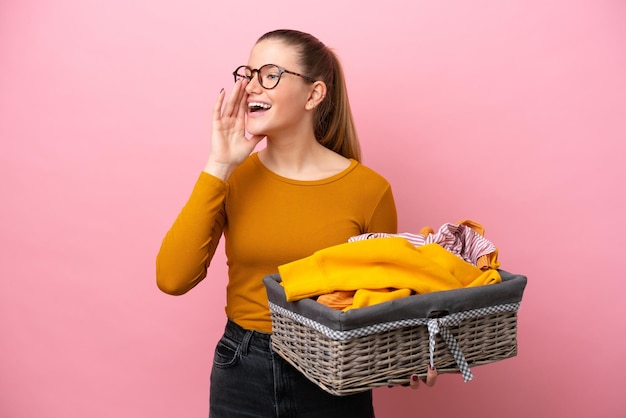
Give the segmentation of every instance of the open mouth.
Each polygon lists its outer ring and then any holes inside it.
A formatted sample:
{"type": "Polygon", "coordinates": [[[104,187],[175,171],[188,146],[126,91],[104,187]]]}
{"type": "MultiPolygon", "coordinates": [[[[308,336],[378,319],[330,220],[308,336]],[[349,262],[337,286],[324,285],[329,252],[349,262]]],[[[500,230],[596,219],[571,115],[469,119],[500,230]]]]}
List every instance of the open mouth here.
{"type": "Polygon", "coordinates": [[[266,103],[256,102],[251,102],[249,103],[248,104],[248,108],[251,113],[268,110],[271,108],[271,105],[266,103]]]}

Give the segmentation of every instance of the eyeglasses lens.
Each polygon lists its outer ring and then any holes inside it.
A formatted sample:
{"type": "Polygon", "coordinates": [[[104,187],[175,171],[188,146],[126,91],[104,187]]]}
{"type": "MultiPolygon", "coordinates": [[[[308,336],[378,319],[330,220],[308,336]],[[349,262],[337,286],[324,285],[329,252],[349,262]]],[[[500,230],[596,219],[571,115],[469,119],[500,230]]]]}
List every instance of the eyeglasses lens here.
{"type": "Polygon", "coordinates": [[[278,83],[281,77],[281,72],[280,68],[274,65],[264,65],[258,70],[251,70],[250,68],[243,66],[237,69],[235,76],[235,80],[242,80],[246,79],[251,81],[254,73],[258,72],[258,79],[262,87],[266,89],[271,89],[275,87],[278,83]]]}
{"type": "Polygon", "coordinates": [[[266,65],[261,67],[259,71],[260,78],[262,87],[269,89],[275,88],[280,79],[281,75],[280,69],[276,66],[272,65],[266,65]]]}
{"type": "Polygon", "coordinates": [[[237,69],[235,76],[236,78],[236,82],[237,80],[241,80],[243,81],[245,79],[250,80],[252,75],[252,73],[250,69],[242,66],[237,69]]]}

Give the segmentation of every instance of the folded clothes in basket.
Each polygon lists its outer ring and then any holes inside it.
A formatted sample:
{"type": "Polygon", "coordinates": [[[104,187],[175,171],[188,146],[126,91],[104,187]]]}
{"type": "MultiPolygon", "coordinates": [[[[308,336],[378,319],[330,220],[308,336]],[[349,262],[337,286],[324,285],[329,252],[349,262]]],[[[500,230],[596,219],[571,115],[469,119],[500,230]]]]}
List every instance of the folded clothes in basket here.
{"type": "MultiPolygon", "coordinates": [[[[280,266],[279,272],[288,302],[340,291],[348,291],[361,289],[378,290],[391,288],[396,289],[406,289],[419,294],[498,283],[502,280],[497,270],[491,269],[482,270],[435,243],[419,246],[415,246],[402,237],[389,237],[344,243],[320,250],[308,257],[280,266]]],[[[375,300],[384,300],[384,295],[379,295],[375,300]]]]}

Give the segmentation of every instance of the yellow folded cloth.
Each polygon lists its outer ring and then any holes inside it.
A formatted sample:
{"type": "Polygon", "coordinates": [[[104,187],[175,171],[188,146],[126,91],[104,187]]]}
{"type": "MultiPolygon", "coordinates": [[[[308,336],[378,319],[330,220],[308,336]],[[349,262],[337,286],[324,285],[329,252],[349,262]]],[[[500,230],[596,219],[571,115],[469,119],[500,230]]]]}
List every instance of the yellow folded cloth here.
{"type": "Polygon", "coordinates": [[[429,244],[422,246],[415,246],[405,239],[398,237],[390,237],[344,243],[318,251],[310,256],[278,267],[288,302],[331,293],[338,290],[347,291],[363,289],[378,290],[387,288],[400,289],[408,289],[420,294],[437,291],[495,283],[502,281],[497,270],[482,270],[458,257],[437,244],[429,244]]]}
{"type": "Polygon", "coordinates": [[[317,298],[317,302],[327,306],[333,309],[339,310],[343,310],[349,307],[353,304],[356,291],[352,290],[353,291],[335,291],[331,293],[321,295],[317,298]]]}

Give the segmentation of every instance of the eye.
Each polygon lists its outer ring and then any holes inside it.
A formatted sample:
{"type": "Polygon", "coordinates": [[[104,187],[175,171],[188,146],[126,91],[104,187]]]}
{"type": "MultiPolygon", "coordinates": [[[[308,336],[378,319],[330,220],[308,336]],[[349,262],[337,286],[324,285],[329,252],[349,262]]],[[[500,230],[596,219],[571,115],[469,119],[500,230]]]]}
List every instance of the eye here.
{"type": "Polygon", "coordinates": [[[280,73],[278,72],[269,72],[271,73],[264,74],[264,78],[268,79],[269,80],[276,80],[280,78],[280,73]]]}

